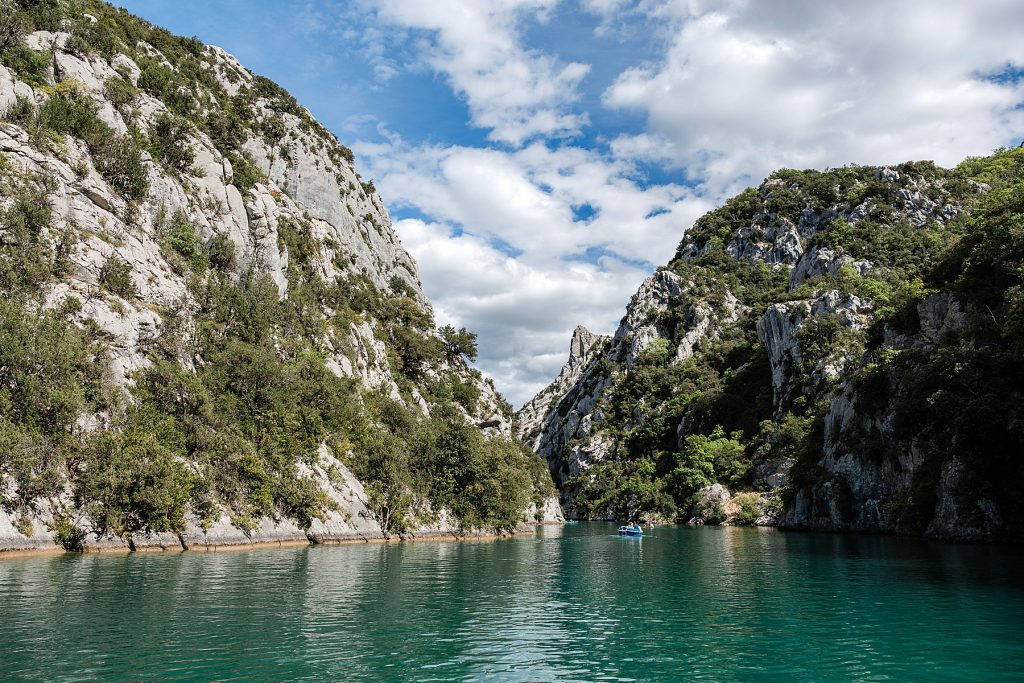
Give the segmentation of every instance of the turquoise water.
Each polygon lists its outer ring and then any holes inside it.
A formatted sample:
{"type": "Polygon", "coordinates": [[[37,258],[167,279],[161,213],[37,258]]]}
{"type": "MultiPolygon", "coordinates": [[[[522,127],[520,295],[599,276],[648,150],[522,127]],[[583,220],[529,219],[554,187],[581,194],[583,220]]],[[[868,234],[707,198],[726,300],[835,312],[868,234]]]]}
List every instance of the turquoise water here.
{"type": "Polygon", "coordinates": [[[643,540],[614,537],[612,525],[592,523],[543,529],[535,536],[492,542],[442,542],[277,549],[236,552],[31,557],[0,559],[0,680],[448,681],[453,680],[549,681],[806,680],[1020,680],[1024,673],[1024,556],[1020,549],[949,545],[897,538],[798,534],[735,528],[659,528],[643,540]]]}

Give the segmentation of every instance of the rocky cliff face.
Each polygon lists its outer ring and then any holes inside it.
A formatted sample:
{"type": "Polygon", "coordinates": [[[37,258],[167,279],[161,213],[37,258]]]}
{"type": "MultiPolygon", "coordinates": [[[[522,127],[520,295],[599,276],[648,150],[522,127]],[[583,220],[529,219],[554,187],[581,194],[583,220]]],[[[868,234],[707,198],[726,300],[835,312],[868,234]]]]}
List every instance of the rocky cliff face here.
{"type": "Polygon", "coordinates": [[[577,326],[570,347],[570,357],[557,379],[523,407],[518,414],[519,435],[548,460],[557,485],[562,486],[585,470],[589,463],[605,459],[613,442],[602,434],[601,425],[606,419],[600,402],[614,382],[616,368],[631,368],[639,356],[658,340],[670,340],[674,347],[673,362],[683,362],[692,356],[694,348],[702,339],[715,336],[723,322],[734,321],[740,310],[734,297],[726,296],[716,308],[704,302],[694,302],[688,295],[694,284],[667,270],[662,270],[646,279],[631,300],[625,315],[612,338],[597,335],[577,326]],[[666,316],[673,316],[671,323],[666,321],[666,316]]]}
{"type": "MultiPolygon", "coordinates": [[[[158,331],[163,321],[155,309],[188,304],[187,274],[168,261],[160,243],[171,216],[184,216],[204,244],[216,236],[226,236],[239,270],[254,269],[272,276],[282,297],[287,296],[289,253],[278,232],[281,223],[307,221],[313,237],[322,248],[312,255],[312,265],[325,279],[353,273],[365,274],[377,288],[387,291],[394,279],[411,289],[420,305],[430,307],[421,291],[415,264],[400,244],[378,196],[372,192],[342,190],[360,182],[352,164],[333,161],[328,150],[340,148],[335,140],[304,128],[296,116],[281,114],[283,145],[271,150],[263,139],[248,138],[244,148],[264,175],[244,193],[234,183],[234,168],[206,134],[196,129],[182,135],[178,144],[191,150],[194,158],[186,173],[175,173],[154,162],[150,153],[142,151],[142,172],[150,189],[139,202],[124,198],[103,178],[85,144],[69,138],[40,148],[27,129],[10,120],[0,128],[0,147],[10,171],[53,180],[52,221],[77,227],[81,236],[70,255],[72,274],[47,294],[51,304],[71,297],[83,303],[78,322],[91,319],[110,336],[116,378],[145,365],[145,354],[139,338],[158,331]],[[128,263],[135,296],[118,300],[114,311],[108,301],[89,295],[102,289],[99,272],[111,257],[128,263]]],[[[141,90],[135,97],[130,121],[104,97],[105,82],[121,78],[108,61],[62,51],[71,34],[39,32],[26,36],[26,43],[53,55],[53,80],[95,105],[98,118],[115,131],[154,128],[159,117],[172,115],[164,102],[141,90]]],[[[368,383],[398,394],[382,351],[370,357],[376,343],[369,326],[353,325],[347,342],[358,351],[353,359],[338,351],[329,360],[368,383]]],[[[52,96],[17,80],[7,67],[0,65],[0,108],[9,113],[20,101],[37,107],[52,96]]],[[[252,86],[252,76],[225,52],[211,49],[213,73],[237,73],[236,89],[252,86]]],[[[134,87],[140,68],[126,55],[117,55],[113,60],[134,87]]],[[[254,126],[258,126],[273,114],[264,100],[256,99],[254,126]]]]}
{"type": "MultiPolygon", "coordinates": [[[[978,453],[970,466],[952,443],[940,444],[931,407],[955,387],[955,380],[938,378],[923,389],[924,359],[954,353],[977,354],[991,342],[968,286],[956,286],[958,246],[974,241],[996,177],[999,187],[1019,187],[1019,150],[968,161],[952,172],[919,162],[890,168],[849,167],[823,173],[782,171],[698,221],[681,242],[674,260],[642,283],[613,338],[586,356],[576,350],[558,380],[522,409],[522,433],[549,462],[570,514],[583,517],[625,518],[651,514],[700,521],[711,518],[831,530],[898,531],[956,538],[1013,537],[1017,528],[1005,519],[1008,499],[978,453]],[[720,484],[752,492],[735,505],[720,484]]],[[[990,398],[993,412],[1014,412],[1011,387],[990,398]]],[[[1009,426],[999,439],[1021,448],[1020,436],[1009,426]]],[[[1013,376],[1021,366],[1012,354],[1002,359],[1013,376]]],[[[961,444],[972,437],[962,425],[952,439],[961,444]]],[[[996,247],[1012,255],[1013,244],[996,247]]]]}
{"type": "MultiPolygon", "coordinates": [[[[278,86],[252,74],[222,49],[175,37],[100,2],[30,11],[3,0],[0,55],[0,198],[4,294],[19,304],[11,313],[31,325],[51,318],[90,348],[88,360],[100,375],[95,392],[77,397],[69,420],[44,428],[7,410],[12,393],[0,400],[0,431],[24,437],[21,446],[1,448],[5,506],[0,515],[0,547],[52,546],[54,534],[93,545],[201,545],[268,540],[361,538],[395,531],[458,530],[467,526],[449,511],[432,512],[425,488],[382,480],[381,463],[366,458],[379,429],[387,438],[414,439],[406,419],[426,429],[462,424],[483,438],[510,444],[511,411],[490,382],[465,363],[476,348],[454,347],[437,331],[412,258],[401,246],[374,186],[356,173],[351,153],[278,86]],[[138,512],[133,494],[99,500],[76,482],[98,467],[87,462],[96,433],[127,434],[162,381],[185,382],[178,404],[194,389],[214,407],[200,422],[160,398],[153,407],[181,438],[166,456],[192,487],[168,510],[138,512]],[[236,465],[236,483],[211,483],[208,440],[236,427],[218,420],[216,408],[267,397],[251,393],[244,373],[225,383],[213,378],[214,367],[242,348],[269,356],[252,367],[284,372],[277,381],[293,381],[305,357],[341,383],[357,417],[324,429],[333,418],[322,406],[281,408],[283,400],[252,406],[279,421],[273,429],[253,411],[252,433],[231,436],[226,458],[257,456],[249,465],[236,465]],[[25,455],[50,429],[61,433],[60,457],[44,463],[25,455]],[[309,421],[310,449],[296,456],[282,457],[294,420],[309,421]],[[299,486],[310,499],[291,509],[281,487],[299,486]],[[38,277],[25,278],[32,255],[47,267],[38,277]],[[402,524],[394,524],[391,507],[405,494],[413,501],[400,504],[402,524]],[[53,475],[43,487],[39,470],[53,475]]],[[[141,461],[151,464],[165,444],[154,444],[141,461]]],[[[12,369],[21,358],[10,355],[0,365],[12,369]]],[[[484,527],[496,520],[485,517],[472,520],[484,527]]]]}

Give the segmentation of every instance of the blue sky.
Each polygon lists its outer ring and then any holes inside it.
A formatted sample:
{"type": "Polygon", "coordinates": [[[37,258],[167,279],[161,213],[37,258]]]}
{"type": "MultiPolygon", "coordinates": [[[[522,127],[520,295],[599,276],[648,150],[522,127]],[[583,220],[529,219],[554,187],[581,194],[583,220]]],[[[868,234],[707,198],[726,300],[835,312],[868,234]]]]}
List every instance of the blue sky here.
{"type": "Polygon", "coordinates": [[[945,165],[1024,139],[1024,40],[1024,3],[1009,0],[822,3],[815,0],[769,3],[746,0],[205,0],[119,0],[119,5],[173,31],[224,47],[252,70],[281,83],[356,152],[360,174],[373,179],[391,213],[398,233],[417,261],[439,322],[463,325],[480,333],[480,366],[516,406],[557,375],[576,324],[610,334],[640,281],[670,256],[694,218],[779,167],[810,168],[928,158],[945,165]]]}

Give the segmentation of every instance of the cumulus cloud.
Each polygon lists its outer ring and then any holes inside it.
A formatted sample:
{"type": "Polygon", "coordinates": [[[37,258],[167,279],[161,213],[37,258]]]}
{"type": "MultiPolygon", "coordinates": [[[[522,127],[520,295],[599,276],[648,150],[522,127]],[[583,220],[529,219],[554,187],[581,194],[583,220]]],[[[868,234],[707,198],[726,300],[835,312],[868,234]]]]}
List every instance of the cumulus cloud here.
{"type": "Polygon", "coordinates": [[[388,144],[356,146],[381,192],[396,208],[411,207],[434,220],[402,219],[394,226],[419,265],[425,287],[440,321],[466,327],[480,334],[480,368],[498,380],[500,388],[514,404],[523,403],[559,373],[574,326],[583,324],[598,332],[611,332],[629,296],[655,265],[666,261],[679,240],[683,227],[712,205],[683,186],[669,185],[646,188],[637,181],[632,165],[610,159],[595,151],[571,146],[552,149],[538,143],[514,152],[464,147],[406,146],[394,136],[388,144]]]}
{"type": "Polygon", "coordinates": [[[589,70],[589,65],[576,62],[562,63],[551,55],[524,47],[518,28],[525,17],[542,22],[558,0],[497,0],[486,2],[471,0],[435,0],[431,2],[411,2],[407,0],[381,0],[378,10],[384,19],[402,26],[431,32],[434,38],[426,44],[425,59],[433,69],[447,77],[454,91],[466,99],[475,126],[490,129],[490,138],[496,141],[516,145],[536,136],[568,136],[577,132],[588,121],[584,114],[570,112],[567,105],[577,99],[577,87],[589,70]]]}
{"type": "Polygon", "coordinates": [[[824,3],[810,0],[782,4],[737,0],[583,0],[573,5],[555,0],[498,0],[494,2],[378,0],[375,15],[398,27],[415,47],[419,65],[441,76],[468,105],[472,125],[488,129],[492,145],[408,143],[385,130],[385,143],[353,145],[364,167],[393,209],[418,217],[396,222],[400,236],[418,261],[440,322],[465,326],[480,333],[481,366],[515,404],[522,403],[557,374],[576,323],[609,334],[641,279],[670,257],[682,234],[700,214],[779,167],[814,167],[927,159],[950,165],[969,154],[982,154],[1024,135],[1024,41],[1018,40],[1024,9],[1020,2],[912,0],[901,2],[824,3]],[[596,22],[593,40],[608,40],[620,53],[645,35],[645,56],[660,49],[653,61],[635,60],[602,83],[592,83],[591,68],[531,44],[532,29],[581,9],[596,22]],[[642,115],[598,134],[585,145],[576,136],[592,118],[583,104],[642,115]],[[648,182],[640,171],[652,165],[675,175],[677,182],[648,182]]]}
{"type": "Polygon", "coordinates": [[[504,244],[528,261],[556,263],[598,249],[610,257],[632,262],[661,263],[679,240],[682,227],[712,205],[686,186],[671,184],[644,186],[631,163],[612,159],[598,151],[569,145],[553,149],[538,143],[514,152],[459,146],[406,146],[394,139],[389,144],[355,146],[387,200],[397,207],[414,207],[427,214],[452,223],[476,235],[504,244]]]}
{"type": "Polygon", "coordinates": [[[629,67],[605,92],[603,100],[607,107],[640,111],[648,118],[647,131],[621,136],[612,147],[619,156],[671,163],[705,182],[710,192],[721,194],[756,181],[776,167],[820,167],[850,163],[884,163],[927,158],[949,165],[970,154],[984,153],[1024,132],[1024,111],[1019,107],[1024,91],[1019,81],[985,77],[1024,66],[1024,42],[1019,39],[1024,19],[1024,5],[1018,2],[903,2],[823,3],[812,0],[783,4],[732,0],[713,3],[676,3],[647,7],[651,16],[674,25],[674,39],[660,64],[629,67]]]}
{"type": "Polygon", "coordinates": [[[604,264],[564,263],[560,270],[532,266],[521,258],[510,257],[482,238],[464,232],[454,237],[452,224],[430,223],[415,219],[407,219],[395,222],[404,244],[419,264],[427,295],[434,301],[437,323],[468,327],[479,335],[479,368],[497,380],[504,395],[517,406],[531,397],[552,379],[566,359],[572,330],[578,323],[607,332],[610,317],[622,316],[622,295],[635,287],[649,271],[614,260],[604,264]]]}

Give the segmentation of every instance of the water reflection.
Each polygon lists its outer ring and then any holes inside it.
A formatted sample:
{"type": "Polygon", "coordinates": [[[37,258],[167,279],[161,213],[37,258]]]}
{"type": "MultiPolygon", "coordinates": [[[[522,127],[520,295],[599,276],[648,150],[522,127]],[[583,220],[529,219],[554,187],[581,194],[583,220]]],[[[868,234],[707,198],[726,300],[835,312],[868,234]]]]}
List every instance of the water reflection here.
{"type": "Polygon", "coordinates": [[[1015,549],[957,546],[881,537],[788,534],[759,529],[659,527],[642,540],[615,537],[613,524],[583,524],[541,529],[535,537],[484,543],[429,542],[235,552],[43,557],[0,560],[0,637],[7,647],[0,664],[1,680],[393,680],[677,680],[681,678],[996,678],[1016,675],[1015,663],[1024,662],[1024,557],[1015,549]]]}

